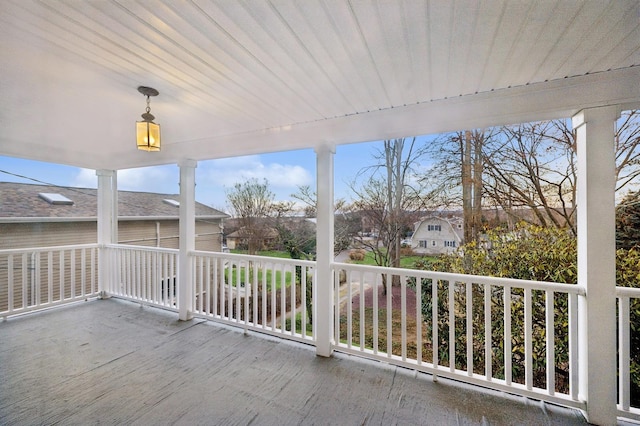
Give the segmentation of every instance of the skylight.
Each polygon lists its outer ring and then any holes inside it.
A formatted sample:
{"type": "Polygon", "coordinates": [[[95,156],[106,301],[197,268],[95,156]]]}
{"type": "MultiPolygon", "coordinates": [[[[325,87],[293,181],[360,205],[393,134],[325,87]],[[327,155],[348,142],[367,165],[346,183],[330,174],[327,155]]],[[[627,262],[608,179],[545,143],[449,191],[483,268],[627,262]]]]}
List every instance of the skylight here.
{"type": "Polygon", "coordinates": [[[46,201],[50,204],[55,205],[73,205],[75,202],[62,195],[57,193],[39,193],[38,196],[46,201]]]}
{"type": "Polygon", "coordinates": [[[170,199],[163,199],[163,203],[164,201],[165,203],[175,207],[179,207],[180,205],[179,201],[174,200],[170,199]]]}

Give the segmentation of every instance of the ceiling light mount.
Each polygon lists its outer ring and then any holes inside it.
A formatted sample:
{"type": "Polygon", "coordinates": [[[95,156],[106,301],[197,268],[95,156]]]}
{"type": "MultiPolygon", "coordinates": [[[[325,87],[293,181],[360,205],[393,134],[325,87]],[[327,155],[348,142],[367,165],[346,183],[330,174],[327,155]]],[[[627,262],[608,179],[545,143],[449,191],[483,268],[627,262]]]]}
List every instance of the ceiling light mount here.
{"type": "Polygon", "coordinates": [[[137,90],[143,95],[148,97],[152,96],[154,97],[159,95],[159,93],[156,89],[149,87],[143,86],[139,86],[137,90]]]}
{"type": "Polygon", "coordinates": [[[153,88],[144,86],[140,86],[136,89],[146,97],[147,105],[145,111],[141,116],[143,120],[136,122],[136,140],[138,149],[150,152],[153,151],[160,151],[160,128],[159,124],[154,123],[155,116],[150,113],[150,97],[154,97],[159,95],[159,92],[153,88]]]}

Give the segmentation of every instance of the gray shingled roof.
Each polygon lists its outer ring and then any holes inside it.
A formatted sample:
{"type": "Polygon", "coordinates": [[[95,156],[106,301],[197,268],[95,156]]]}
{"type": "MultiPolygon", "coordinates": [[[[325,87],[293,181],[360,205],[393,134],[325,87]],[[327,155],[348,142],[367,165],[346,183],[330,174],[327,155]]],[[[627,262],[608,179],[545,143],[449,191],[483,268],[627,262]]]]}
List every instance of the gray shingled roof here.
{"type": "MultiPolygon", "coordinates": [[[[92,189],[0,182],[0,218],[93,218],[97,217],[97,189],[92,189]],[[53,205],[39,197],[38,193],[57,193],[73,201],[73,205],[53,205]]],[[[179,201],[179,194],[163,194],[144,192],[118,191],[118,217],[131,217],[140,218],[149,217],[160,218],[177,218],[179,214],[179,208],[166,203],[164,199],[179,201]]],[[[225,218],[230,216],[220,211],[200,203],[196,202],[196,218],[225,218]]]]}

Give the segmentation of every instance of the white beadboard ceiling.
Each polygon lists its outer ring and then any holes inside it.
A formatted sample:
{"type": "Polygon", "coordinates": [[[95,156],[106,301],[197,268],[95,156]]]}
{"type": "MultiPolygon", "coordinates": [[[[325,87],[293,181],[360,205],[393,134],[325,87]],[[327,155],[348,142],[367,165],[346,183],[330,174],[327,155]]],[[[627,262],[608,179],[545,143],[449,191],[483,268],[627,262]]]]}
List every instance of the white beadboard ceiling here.
{"type": "Polygon", "coordinates": [[[549,1],[497,0],[442,1],[438,0],[214,0],[133,1],[127,0],[0,0],[0,154],[100,169],[114,169],[305,148],[440,132],[572,115],[583,108],[609,105],[640,107],[640,0],[549,1]],[[161,94],[151,100],[151,110],[162,127],[163,148],[160,153],[138,152],[134,146],[134,123],[145,109],[145,98],[135,90],[140,85],[155,87],[161,94]]]}

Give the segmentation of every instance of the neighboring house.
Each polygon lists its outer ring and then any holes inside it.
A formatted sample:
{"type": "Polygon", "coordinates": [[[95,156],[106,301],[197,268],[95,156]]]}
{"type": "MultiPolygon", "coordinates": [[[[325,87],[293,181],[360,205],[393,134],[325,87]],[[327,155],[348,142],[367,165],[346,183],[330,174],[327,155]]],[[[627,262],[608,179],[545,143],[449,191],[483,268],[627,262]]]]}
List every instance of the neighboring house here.
{"type": "MultiPolygon", "coordinates": [[[[41,247],[93,243],[97,242],[97,190],[40,185],[0,182],[0,249],[7,249],[41,247]]],[[[175,195],[141,192],[118,191],[118,243],[154,247],[179,248],[179,196],[175,195]]],[[[196,237],[195,246],[196,250],[221,251],[223,227],[223,220],[229,216],[224,213],[200,203],[196,203],[196,237]]]]}
{"type": "Polygon", "coordinates": [[[254,240],[254,244],[258,247],[258,250],[265,250],[273,247],[277,241],[279,235],[277,230],[271,227],[261,226],[257,232],[249,230],[245,227],[242,227],[226,236],[226,241],[227,245],[230,250],[239,249],[247,249],[250,239],[254,240]]]}
{"type": "Polygon", "coordinates": [[[450,253],[456,250],[463,243],[463,222],[461,218],[446,218],[435,216],[431,216],[421,220],[414,225],[414,232],[411,241],[411,247],[415,253],[432,255],[450,253]]]}

